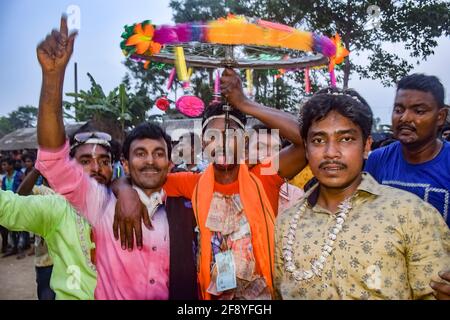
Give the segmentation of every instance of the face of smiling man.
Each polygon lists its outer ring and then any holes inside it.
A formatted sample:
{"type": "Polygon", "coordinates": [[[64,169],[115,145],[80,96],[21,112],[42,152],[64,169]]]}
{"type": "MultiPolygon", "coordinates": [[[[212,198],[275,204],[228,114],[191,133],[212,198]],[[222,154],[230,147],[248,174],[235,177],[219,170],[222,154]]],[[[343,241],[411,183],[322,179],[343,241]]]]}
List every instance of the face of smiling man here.
{"type": "Polygon", "coordinates": [[[125,170],[130,174],[133,184],[139,187],[148,195],[161,189],[167,177],[170,163],[168,155],[168,149],[164,139],[150,139],[146,138],[133,140],[130,146],[129,159],[125,161],[125,170]]]}

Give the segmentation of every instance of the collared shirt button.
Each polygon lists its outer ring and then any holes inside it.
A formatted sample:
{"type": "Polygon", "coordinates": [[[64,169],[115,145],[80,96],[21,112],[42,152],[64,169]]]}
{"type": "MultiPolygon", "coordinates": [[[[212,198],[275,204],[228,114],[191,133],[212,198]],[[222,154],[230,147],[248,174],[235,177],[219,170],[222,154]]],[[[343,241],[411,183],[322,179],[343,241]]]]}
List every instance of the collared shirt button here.
{"type": "Polygon", "coordinates": [[[157,247],[155,246],[153,246],[152,249],[152,251],[157,251],[157,247]]]}
{"type": "Polygon", "coordinates": [[[153,280],[152,278],[149,282],[151,282],[149,283],[153,285],[155,282],[154,278],[153,280]]]}

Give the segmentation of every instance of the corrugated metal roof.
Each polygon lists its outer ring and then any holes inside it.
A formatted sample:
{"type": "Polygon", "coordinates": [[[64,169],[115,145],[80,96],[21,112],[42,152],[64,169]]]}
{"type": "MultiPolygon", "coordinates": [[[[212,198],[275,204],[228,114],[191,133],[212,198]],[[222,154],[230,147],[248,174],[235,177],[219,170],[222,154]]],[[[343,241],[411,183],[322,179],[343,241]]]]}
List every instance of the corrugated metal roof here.
{"type": "MultiPolygon", "coordinates": [[[[27,149],[38,149],[37,140],[37,128],[22,128],[15,131],[4,136],[0,141],[0,151],[9,151],[27,149]]],[[[87,123],[83,122],[81,123],[77,123],[67,124],[65,127],[67,135],[70,135],[81,127],[87,123]]]]}

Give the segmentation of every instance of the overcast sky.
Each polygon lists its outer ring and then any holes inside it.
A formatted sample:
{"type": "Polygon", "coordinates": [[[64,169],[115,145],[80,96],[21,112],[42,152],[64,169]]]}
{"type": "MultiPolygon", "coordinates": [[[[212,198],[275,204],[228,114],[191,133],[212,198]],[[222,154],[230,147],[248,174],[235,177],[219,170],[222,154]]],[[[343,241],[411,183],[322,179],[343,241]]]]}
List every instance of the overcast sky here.
{"type": "MultiPolygon", "coordinates": [[[[61,13],[66,11],[69,5],[77,5],[81,10],[80,29],[71,63],[66,73],[65,92],[74,92],[73,69],[73,61],[78,63],[79,88],[87,90],[90,86],[86,73],[90,72],[106,92],[119,85],[126,71],[123,65],[124,58],[119,47],[123,25],[150,19],[156,24],[173,23],[171,11],[168,6],[169,0],[148,1],[140,0],[127,1],[123,0],[76,0],[70,1],[38,0],[0,1],[0,50],[1,54],[0,65],[0,86],[1,90],[0,115],[5,115],[23,105],[38,106],[41,74],[35,51],[37,45],[52,28],[59,27],[59,20],[61,13]]],[[[373,110],[376,117],[380,117],[383,123],[390,123],[390,116],[393,98],[395,92],[394,88],[384,88],[378,81],[360,80],[354,75],[350,82],[350,86],[356,89],[367,99],[373,110]]],[[[446,88],[450,88],[450,75],[448,61],[450,54],[450,40],[441,38],[434,54],[414,69],[415,72],[423,72],[438,76],[446,88]]],[[[403,51],[401,45],[397,46],[389,45],[398,55],[403,51]]],[[[445,101],[449,101],[448,93],[445,101]]]]}

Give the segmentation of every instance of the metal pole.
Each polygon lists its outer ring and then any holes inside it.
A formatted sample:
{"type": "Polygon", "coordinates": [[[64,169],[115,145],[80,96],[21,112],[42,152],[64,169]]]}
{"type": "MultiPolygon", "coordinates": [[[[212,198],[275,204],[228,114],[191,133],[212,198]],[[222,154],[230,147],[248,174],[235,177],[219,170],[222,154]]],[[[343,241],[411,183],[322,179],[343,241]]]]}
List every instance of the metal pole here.
{"type": "Polygon", "coordinates": [[[75,62],[74,65],[74,78],[75,94],[76,94],[75,99],[75,116],[77,119],[78,102],[78,81],[77,66],[77,62],[75,62]]]}
{"type": "MultiPolygon", "coordinates": [[[[226,103],[223,107],[223,109],[225,113],[225,142],[224,140],[225,146],[225,158],[228,159],[228,139],[230,122],[229,118],[229,114],[232,109],[232,107],[228,105],[228,101],[226,99],[226,103]]],[[[233,66],[234,60],[234,46],[225,46],[225,66],[229,68],[233,66]]]]}
{"type": "Polygon", "coordinates": [[[233,66],[235,62],[234,55],[234,46],[230,45],[226,46],[225,47],[225,57],[224,62],[226,66],[227,67],[231,67],[233,66]]]}

